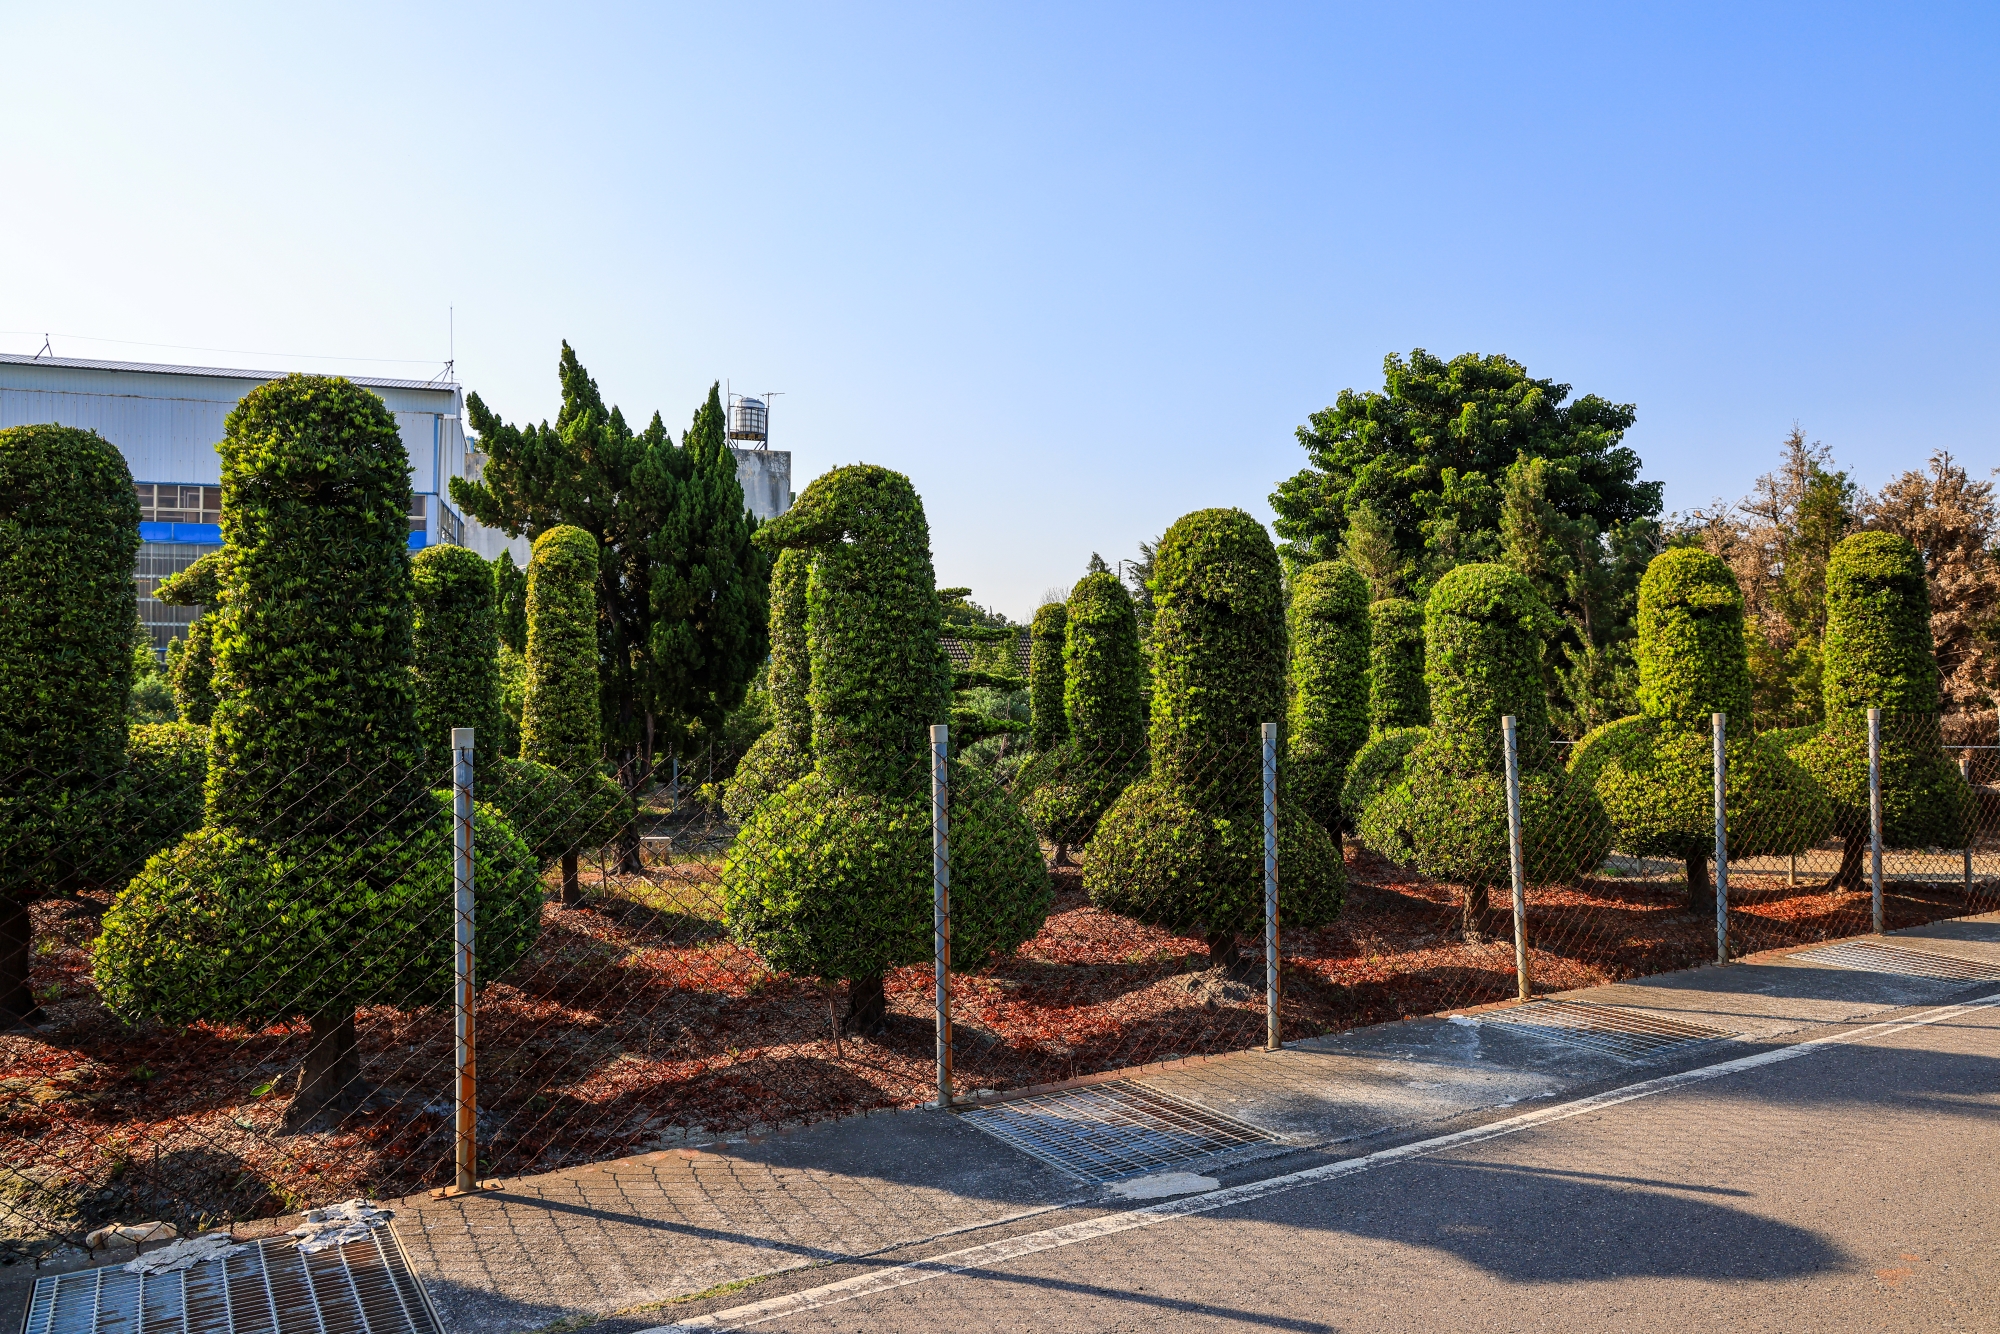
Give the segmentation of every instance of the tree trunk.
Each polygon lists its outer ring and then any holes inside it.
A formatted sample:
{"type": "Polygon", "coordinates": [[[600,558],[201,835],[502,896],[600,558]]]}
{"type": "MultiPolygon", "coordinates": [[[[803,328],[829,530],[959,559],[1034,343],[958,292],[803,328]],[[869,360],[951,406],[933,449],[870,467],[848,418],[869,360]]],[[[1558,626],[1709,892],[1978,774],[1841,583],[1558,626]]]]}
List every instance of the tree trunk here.
{"type": "Polygon", "coordinates": [[[1685,858],[1685,872],[1687,892],[1686,905],[1689,912],[1697,914],[1712,914],[1714,909],[1714,888],[1710,876],[1708,856],[1701,853],[1690,853],[1685,858]]]}
{"type": "Polygon", "coordinates": [[[1222,968],[1230,980],[1247,983],[1261,980],[1263,969],[1262,957],[1242,953],[1234,932],[1214,932],[1206,936],[1211,968],[1222,968]]]}
{"type": "Polygon", "coordinates": [[[886,995],[882,976],[850,980],[848,984],[848,1009],[843,1028],[848,1035],[873,1036],[886,1032],[886,995]]]}
{"type": "Polygon", "coordinates": [[[563,855],[560,861],[561,871],[561,905],[566,908],[580,907],[584,901],[578,869],[579,853],[572,851],[563,855]]]}
{"type": "Polygon", "coordinates": [[[39,1022],[45,1017],[34,999],[30,982],[31,938],[32,927],[27,902],[9,896],[0,899],[0,1027],[39,1022]]]}
{"type": "Polygon", "coordinates": [[[1870,832],[1865,829],[1858,833],[1849,833],[1844,836],[1841,866],[1828,889],[1857,890],[1867,888],[1869,884],[1867,862],[1871,845],[1870,832]]]}
{"type": "Polygon", "coordinates": [[[302,1130],[317,1121],[331,1123],[361,1107],[367,1092],[363,1084],[352,1008],[325,1011],[310,1018],[311,1036],[297,1090],[283,1120],[288,1130],[302,1130]]]}
{"type": "Polygon", "coordinates": [[[1467,944],[1484,944],[1487,922],[1491,912],[1489,888],[1484,882],[1465,886],[1462,898],[1462,933],[1467,944]]]}
{"type": "Polygon", "coordinates": [[[1075,863],[1069,858],[1067,845],[1061,842],[1055,842],[1053,845],[1054,851],[1053,866],[1058,868],[1071,866],[1075,863]]]}

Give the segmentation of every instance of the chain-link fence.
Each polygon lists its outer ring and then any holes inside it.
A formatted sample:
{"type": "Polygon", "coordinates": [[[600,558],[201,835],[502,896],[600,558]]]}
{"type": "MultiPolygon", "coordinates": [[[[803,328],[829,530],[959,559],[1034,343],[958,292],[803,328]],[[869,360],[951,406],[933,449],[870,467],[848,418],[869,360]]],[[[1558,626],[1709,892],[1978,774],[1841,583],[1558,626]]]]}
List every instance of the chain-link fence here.
{"type": "Polygon", "coordinates": [[[1489,1002],[1710,962],[1717,958],[1719,888],[1726,957],[1859,933],[1890,928],[2000,907],[1999,742],[1937,717],[1892,716],[1808,735],[1737,736],[1721,721],[1722,830],[1716,831],[1716,729],[1647,730],[1594,757],[1541,735],[1449,760],[1395,745],[1344,811],[1320,812],[1274,725],[1168,751],[1067,740],[1031,751],[1011,732],[959,746],[924,736],[826,773],[776,744],[714,769],[706,761],[613,779],[438,751],[395,771],[326,763],[279,774],[232,762],[229,793],[214,790],[197,732],[154,734],[118,772],[11,775],[0,858],[15,905],[0,920],[0,960],[31,988],[33,1025],[0,1036],[0,1245],[33,1251],[114,1220],[165,1218],[187,1227],[280,1214],[356,1194],[395,1196],[891,1106],[1007,1089],[1489,1002]],[[1267,893],[1276,886],[1278,959],[1267,962],[1267,893]],[[937,963],[945,941],[951,966],[941,1021],[937,963]]]}

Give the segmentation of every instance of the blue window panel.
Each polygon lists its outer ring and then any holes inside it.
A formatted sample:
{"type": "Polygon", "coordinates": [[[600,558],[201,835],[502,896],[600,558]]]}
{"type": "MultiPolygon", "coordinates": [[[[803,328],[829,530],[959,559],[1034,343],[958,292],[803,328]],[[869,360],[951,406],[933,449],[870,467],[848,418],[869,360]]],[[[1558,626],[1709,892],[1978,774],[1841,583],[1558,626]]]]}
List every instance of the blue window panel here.
{"type": "Polygon", "coordinates": [[[170,523],[142,521],[139,526],[141,539],[145,542],[219,544],[222,540],[220,524],[206,524],[170,523]]]}
{"type": "Polygon", "coordinates": [[[407,544],[409,550],[414,552],[425,548],[427,544],[426,534],[421,531],[414,531],[409,534],[407,544]]]}

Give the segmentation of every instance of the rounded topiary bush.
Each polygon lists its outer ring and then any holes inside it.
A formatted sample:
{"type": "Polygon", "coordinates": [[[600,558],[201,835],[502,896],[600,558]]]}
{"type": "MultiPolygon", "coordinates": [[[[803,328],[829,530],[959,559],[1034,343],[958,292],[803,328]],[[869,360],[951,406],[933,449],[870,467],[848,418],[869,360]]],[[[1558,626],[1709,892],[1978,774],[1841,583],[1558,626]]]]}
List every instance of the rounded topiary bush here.
{"type": "Polygon", "coordinates": [[[416,740],[425,751],[443,758],[438,771],[448,782],[450,735],[457,728],[473,728],[475,773],[489,769],[500,754],[503,735],[498,656],[500,641],[493,592],[493,569],[477,553],[458,545],[438,545],[418,551],[411,559],[415,611],[412,631],[415,683],[416,740]]]}
{"type": "MultiPolygon", "coordinates": [[[[1277,555],[1261,525],[1240,510],[1210,509],[1186,515],[1166,531],[1155,554],[1155,616],[1148,778],[1129,786],[1100,821],[1083,858],[1085,888],[1097,906],[1178,930],[1201,926],[1216,964],[1241,969],[1235,936],[1263,921],[1261,724],[1285,716],[1286,629],[1277,555]]],[[[1280,857],[1295,869],[1289,878],[1281,871],[1282,921],[1303,927],[1336,916],[1345,891],[1344,869],[1333,838],[1290,799],[1286,774],[1281,774],[1280,857]]]]}
{"type": "Polygon", "coordinates": [[[764,799],[782,791],[811,771],[810,653],[806,637],[807,595],[811,556],[806,549],[781,550],[773,566],[769,604],[769,652],[767,682],[773,725],[752,743],[726,786],[723,804],[726,815],[739,822],[747,819],[764,799]]]}
{"type": "Polygon", "coordinates": [[[1375,601],[1369,608],[1370,628],[1369,723],[1371,732],[1380,733],[1400,728],[1428,726],[1430,719],[1428,691],[1425,682],[1425,644],[1422,606],[1408,599],[1394,598],[1375,601]]]}
{"type": "Polygon", "coordinates": [[[1938,719],[1939,677],[1930,622],[1930,601],[1923,557],[1908,539],[1882,530],[1852,534],[1833,548],[1826,569],[1826,630],[1823,642],[1824,722],[1809,737],[1794,744],[1790,753],[1821,782],[1831,799],[1845,851],[1835,885],[1861,888],[1869,831],[1867,709],[1883,710],[1880,754],[1884,842],[1897,847],[1959,847],[1966,841],[1972,812],[1970,787],[1942,749],[1938,719]]]}
{"type": "Polygon", "coordinates": [[[1425,727],[1411,726],[1392,729],[1372,735],[1351,761],[1343,778],[1340,801],[1343,810],[1353,815],[1359,812],[1385,788],[1400,780],[1404,765],[1410,753],[1425,740],[1428,733],[1425,727]]]}
{"type": "Polygon", "coordinates": [[[1088,842],[1103,814],[1130,783],[1145,773],[1147,762],[1137,617],[1130,595],[1115,575],[1097,571],[1078,581],[1064,610],[1064,644],[1061,671],[1066,739],[1032,756],[1017,775],[1014,787],[1038,833],[1056,849],[1058,865],[1065,861],[1067,849],[1088,842]]]}
{"type": "Polygon", "coordinates": [[[138,544],[139,510],[129,470],[118,449],[96,433],[51,424],[0,429],[0,1024],[39,1015],[28,981],[30,930],[27,903],[50,894],[82,888],[80,872],[105,864],[102,825],[107,804],[117,800],[115,775],[124,764],[136,604],[133,571],[138,544]]]}
{"type": "Polygon", "coordinates": [[[1725,714],[1727,841],[1731,856],[1746,857],[1800,852],[1822,840],[1830,828],[1831,810],[1820,786],[1771,739],[1754,735],[1743,603],[1734,574],[1722,560],[1698,548],[1672,548],[1653,559],[1640,583],[1635,649],[1643,714],[1597,728],[1572,750],[1570,771],[1594,790],[1614,824],[1618,848],[1638,856],[1679,858],[1686,863],[1689,909],[1700,911],[1713,904],[1708,861],[1714,842],[1712,714],[1725,714]]]}
{"type": "Polygon", "coordinates": [[[1350,779],[1364,803],[1356,814],[1357,829],[1367,847],[1435,878],[1462,884],[1463,929],[1475,939],[1487,930],[1491,886],[1511,880],[1501,720],[1516,717],[1520,740],[1522,812],[1528,878],[1540,884],[1592,872],[1609,849],[1612,831],[1602,807],[1586,783],[1568,780],[1548,740],[1547,706],[1539,670],[1541,634],[1549,614],[1527,579],[1503,565],[1470,563],[1452,570],[1436,583],[1425,607],[1426,682],[1434,722],[1416,739],[1383,737],[1375,749],[1357,757],[1350,779]]]}
{"type": "Polygon", "coordinates": [[[1030,744],[1035,750],[1049,750],[1060,744],[1068,735],[1065,709],[1066,686],[1064,660],[1066,648],[1068,608],[1065,603],[1051,602],[1039,607],[1031,620],[1029,676],[1030,744]]]}
{"type": "Polygon", "coordinates": [[[118,815],[120,872],[128,876],[150,858],[202,824],[204,788],[208,765],[208,736],[206,727],[184,722],[135,726],[129,730],[128,767],[118,815]]]}
{"type": "Polygon", "coordinates": [[[1369,735],[1370,614],[1368,581],[1346,561],[1324,561],[1301,570],[1293,582],[1289,610],[1291,677],[1288,736],[1292,794],[1304,811],[1330,831],[1341,824],[1341,787],[1347,767],[1369,735]]]}

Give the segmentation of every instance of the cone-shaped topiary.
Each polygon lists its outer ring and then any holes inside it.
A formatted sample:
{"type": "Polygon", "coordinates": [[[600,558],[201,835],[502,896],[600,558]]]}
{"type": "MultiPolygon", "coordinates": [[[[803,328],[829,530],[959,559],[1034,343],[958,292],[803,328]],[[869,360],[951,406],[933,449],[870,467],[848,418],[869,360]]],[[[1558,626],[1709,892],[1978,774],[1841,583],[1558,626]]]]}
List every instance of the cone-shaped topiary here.
{"type": "Polygon", "coordinates": [[[103,857],[98,846],[103,807],[118,800],[116,776],[124,764],[136,605],[132,571],[138,545],[139,511],[127,465],[117,448],[95,433],[51,424],[0,429],[0,1025],[39,1014],[29,986],[30,901],[63,890],[74,890],[103,857]]]}
{"type": "MultiPolygon", "coordinates": [[[[1286,631],[1278,559],[1264,528],[1239,509],[1207,509],[1186,515],[1169,528],[1156,549],[1154,572],[1155,613],[1149,775],[1129,786],[1102,819],[1083,856],[1085,886],[1095,905],[1176,930],[1201,928],[1217,965],[1237,969],[1236,933],[1253,929],[1263,920],[1261,724],[1285,716],[1286,631]]],[[[1330,834],[1291,800],[1281,785],[1279,844],[1282,921],[1304,927],[1331,919],[1339,910],[1346,886],[1340,850],[1330,834]]]]}
{"type": "Polygon", "coordinates": [[[622,788],[603,770],[597,623],[598,542],[581,527],[562,525],[545,531],[535,540],[527,573],[525,601],[527,628],[526,675],[521,732],[521,760],[542,769],[525,769],[509,775],[516,786],[502,797],[535,837],[538,860],[554,857],[561,866],[561,903],[572,908],[584,902],[579,873],[580,852],[611,842],[625,824],[626,802],[622,788]]]}
{"type": "Polygon", "coordinates": [[[1939,672],[1934,651],[1927,580],[1922,556],[1907,538],[1881,530],[1852,534],[1833,548],[1825,572],[1827,624],[1823,644],[1824,721],[1818,730],[1793,744],[1791,753],[1822,783],[1832,801],[1845,852],[1834,885],[1859,889],[1865,882],[1864,860],[1869,843],[1868,708],[1882,709],[1880,762],[1884,845],[1902,847],[1960,847],[1967,839],[1972,806],[1969,786],[1942,750],[1938,717],[1939,672]]]}
{"type": "Polygon", "coordinates": [[[1292,794],[1304,811],[1330,831],[1337,831],[1342,823],[1341,786],[1348,765],[1368,737],[1371,633],[1368,581],[1343,559],[1306,566],[1293,581],[1288,617],[1290,636],[1290,691],[1288,737],[1292,794]]]}
{"type": "Polygon", "coordinates": [[[1569,779],[1548,740],[1547,708],[1539,667],[1542,629],[1549,614],[1527,579],[1507,566],[1471,563],[1452,570],[1435,585],[1425,607],[1426,679],[1434,722],[1427,728],[1385,733],[1356,757],[1349,783],[1363,803],[1354,816],[1364,844],[1389,858],[1414,865],[1426,875],[1463,884],[1463,928],[1469,939],[1481,939],[1488,926],[1490,886],[1511,876],[1501,720],[1514,715],[1519,729],[1526,874],[1531,883],[1549,883],[1594,870],[1610,847],[1611,831],[1602,807],[1586,783],[1569,779]]]}
{"type": "Polygon", "coordinates": [[[1425,640],[1422,607],[1409,599],[1392,598],[1377,601],[1369,607],[1371,630],[1369,692],[1369,721],[1371,733],[1378,734],[1401,728],[1429,726],[1430,720],[1429,696],[1424,679],[1425,640]]]}
{"type": "Polygon", "coordinates": [[[773,725],[747,749],[727,787],[723,802],[725,813],[739,822],[748,818],[762,801],[800,779],[811,770],[810,655],[806,638],[807,598],[811,553],[803,548],[781,550],[773,566],[769,606],[769,653],[767,680],[773,725]]]}
{"type": "Polygon", "coordinates": [[[1697,911],[1713,908],[1713,890],[1707,867],[1714,837],[1712,713],[1725,713],[1727,847],[1733,858],[1796,853],[1816,844],[1830,829],[1831,811],[1822,788],[1771,738],[1754,735],[1743,602],[1735,577],[1724,561],[1698,548],[1672,548],[1653,559],[1640,583],[1635,652],[1642,714],[1599,727],[1571,751],[1570,772],[1593,787],[1612,821],[1620,849],[1640,856],[1680,858],[1686,862],[1689,909],[1697,911]]]}
{"type": "Polygon", "coordinates": [[[1030,743],[1035,750],[1051,750],[1068,736],[1065,709],[1066,685],[1064,671],[1068,608],[1065,603],[1051,602],[1038,608],[1031,621],[1029,677],[1030,743]]]}
{"type": "MultiPolygon", "coordinates": [[[[953,677],[938,638],[941,621],[923,508],[906,476],[865,464],[835,469],[812,482],[790,511],[760,528],[756,539],[771,548],[809,550],[806,633],[810,654],[813,771],[760,804],[732,843],[723,871],[726,917],[733,931],[776,968],[849,981],[849,1026],[871,1033],[885,1024],[884,972],[931,957],[932,907],[928,727],[948,715],[953,677]]],[[[992,954],[1011,950],[1039,930],[1052,895],[1034,833],[1013,802],[973,768],[955,760],[949,768],[954,967],[977,968],[992,954]]]]}
{"type": "Polygon", "coordinates": [[[1102,816],[1127,786],[1147,771],[1146,726],[1141,687],[1142,670],[1136,613],[1130,594],[1114,575],[1100,570],[1078,581],[1063,612],[1064,645],[1059,679],[1064,683],[1065,740],[1032,756],[1016,777],[1015,788],[1039,834],[1055,847],[1059,866],[1067,861],[1067,849],[1088,842],[1102,816]]]}
{"type": "MultiPolygon", "coordinates": [[[[362,1093],[353,1019],[357,1004],[435,1004],[450,995],[452,842],[449,804],[428,791],[414,748],[410,570],[406,551],[409,469],[394,419],[377,396],[344,380],[296,375],[255,388],[227,417],[222,461],[226,588],[214,615],[220,695],[211,731],[204,827],[150,860],[109,909],[93,957],[98,990],[118,1015],[180,1023],[202,1020],[258,1026],[304,1014],[313,1034],[288,1118],[294,1125],[357,1106],[362,1093]]],[[[483,812],[476,835],[481,977],[501,977],[535,938],[539,885],[525,849],[501,820],[483,812]]]]}

